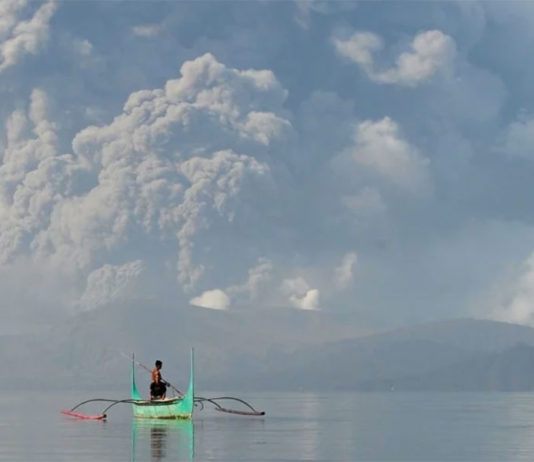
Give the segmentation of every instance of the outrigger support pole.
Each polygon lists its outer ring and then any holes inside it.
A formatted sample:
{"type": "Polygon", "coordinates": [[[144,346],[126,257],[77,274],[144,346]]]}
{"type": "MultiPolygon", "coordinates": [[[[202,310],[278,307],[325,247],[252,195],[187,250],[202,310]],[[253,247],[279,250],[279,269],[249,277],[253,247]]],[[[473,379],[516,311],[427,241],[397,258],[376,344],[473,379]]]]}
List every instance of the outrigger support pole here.
{"type": "Polygon", "coordinates": [[[222,412],[241,415],[256,416],[261,416],[265,415],[265,411],[258,411],[245,401],[241,399],[233,397],[221,397],[213,398],[195,397],[195,404],[200,404],[202,410],[204,406],[204,402],[208,402],[214,405],[216,411],[222,412]],[[231,400],[236,401],[241,403],[250,409],[250,411],[245,411],[223,408],[216,400],[231,400]]]}
{"type": "Polygon", "coordinates": [[[77,404],[77,405],[70,409],[71,412],[75,411],[77,408],[85,404],[92,402],[111,402],[115,403],[124,401],[125,400],[120,400],[101,398],[94,398],[96,399],[92,399],[81,402],[77,404]]]}
{"type": "Polygon", "coordinates": [[[84,401],[78,404],[69,410],[60,410],[61,413],[69,416],[78,418],[86,420],[105,420],[107,417],[106,413],[109,409],[117,404],[122,403],[131,403],[135,401],[131,399],[119,400],[101,398],[97,398],[84,401]],[[100,414],[96,415],[89,415],[76,412],[74,411],[81,406],[91,402],[107,402],[112,403],[105,408],[100,414]]]}

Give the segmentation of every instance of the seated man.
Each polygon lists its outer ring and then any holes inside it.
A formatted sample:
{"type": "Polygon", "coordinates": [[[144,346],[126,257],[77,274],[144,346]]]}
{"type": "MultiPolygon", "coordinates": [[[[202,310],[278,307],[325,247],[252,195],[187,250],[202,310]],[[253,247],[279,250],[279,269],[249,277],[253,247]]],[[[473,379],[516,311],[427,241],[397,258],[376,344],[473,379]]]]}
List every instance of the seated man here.
{"type": "Polygon", "coordinates": [[[166,382],[162,379],[160,371],[162,367],[162,363],[159,359],[155,363],[155,367],[152,371],[152,382],[150,385],[150,400],[160,399],[164,399],[166,396],[166,382]]]}

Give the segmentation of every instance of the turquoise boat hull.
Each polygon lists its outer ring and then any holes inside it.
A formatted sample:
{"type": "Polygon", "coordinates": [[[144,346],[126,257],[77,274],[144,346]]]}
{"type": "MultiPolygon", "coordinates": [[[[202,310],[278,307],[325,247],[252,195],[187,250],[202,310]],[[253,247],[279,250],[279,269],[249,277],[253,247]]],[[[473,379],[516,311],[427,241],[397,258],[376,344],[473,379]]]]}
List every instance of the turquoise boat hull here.
{"type": "Polygon", "coordinates": [[[144,400],[139,394],[136,386],[134,364],[132,361],[132,371],[131,375],[132,385],[132,405],[134,417],[138,418],[159,419],[191,419],[193,414],[194,404],[194,358],[192,349],[191,354],[190,381],[187,391],[183,396],[176,398],[172,398],[161,400],[144,400]]]}

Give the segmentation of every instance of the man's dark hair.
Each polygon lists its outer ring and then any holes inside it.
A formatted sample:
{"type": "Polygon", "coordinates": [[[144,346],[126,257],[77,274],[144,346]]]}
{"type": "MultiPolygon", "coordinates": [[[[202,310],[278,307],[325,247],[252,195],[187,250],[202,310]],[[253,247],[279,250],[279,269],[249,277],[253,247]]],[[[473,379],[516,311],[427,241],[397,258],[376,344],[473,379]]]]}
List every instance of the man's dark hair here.
{"type": "Polygon", "coordinates": [[[162,362],[160,360],[156,360],[155,365],[157,367],[159,366],[160,367],[162,366],[162,362]]]}

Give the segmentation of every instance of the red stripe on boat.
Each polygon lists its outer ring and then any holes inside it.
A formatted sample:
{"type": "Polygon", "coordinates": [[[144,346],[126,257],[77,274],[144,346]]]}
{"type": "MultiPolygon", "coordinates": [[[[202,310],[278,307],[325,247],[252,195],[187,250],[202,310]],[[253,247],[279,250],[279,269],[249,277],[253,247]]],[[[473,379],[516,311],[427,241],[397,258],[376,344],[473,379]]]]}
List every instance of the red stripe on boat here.
{"type": "Polygon", "coordinates": [[[96,415],[87,415],[63,409],[63,410],[60,411],[62,414],[81,419],[88,420],[101,420],[105,419],[106,416],[104,414],[96,415]]]}

